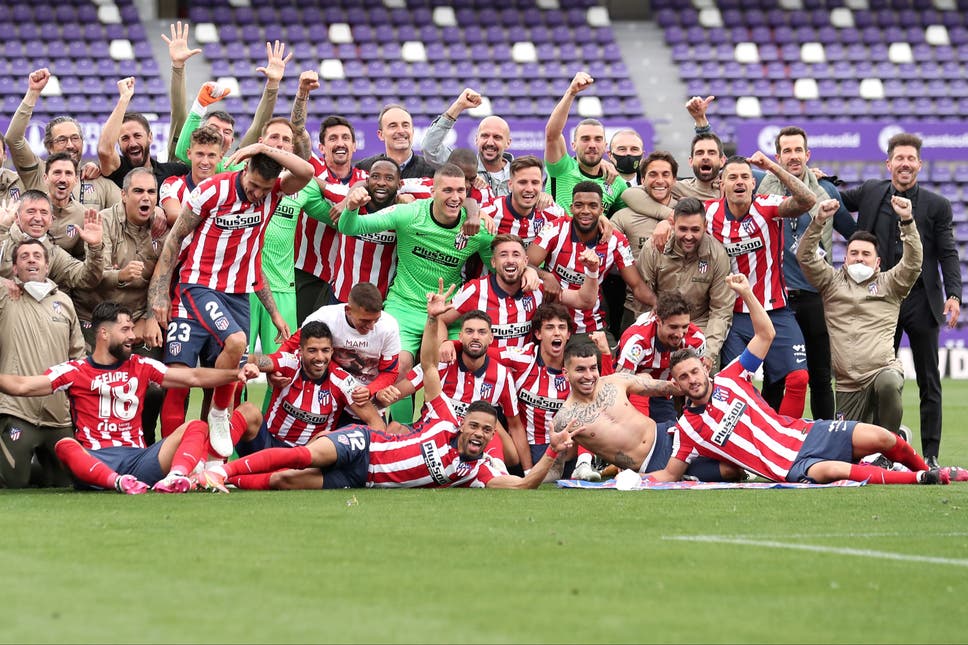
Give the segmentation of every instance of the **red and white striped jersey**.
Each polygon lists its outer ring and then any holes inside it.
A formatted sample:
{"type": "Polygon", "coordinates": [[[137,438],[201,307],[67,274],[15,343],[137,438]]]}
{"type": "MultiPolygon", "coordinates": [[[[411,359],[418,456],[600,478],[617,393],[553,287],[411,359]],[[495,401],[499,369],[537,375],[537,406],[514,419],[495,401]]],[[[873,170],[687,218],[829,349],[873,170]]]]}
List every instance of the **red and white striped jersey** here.
{"type": "Polygon", "coordinates": [[[274,389],[265,418],[266,427],[275,437],[291,446],[303,446],[317,435],[332,432],[341,413],[351,400],[353,390],[361,384],[356,379],[331,362],[327,374],[317,381],[305,378],[298,355],[285,352],[278,352],[268,356],[272,360],[274,370],[281,373],[291,381],[282,389],[274,389]]]}
{"type": "MultiPolygon", "coordinates": [[[[458,351],[457,358],[453,363],[440,363],[438,367],[443,393],[447,398],[458,419],[463,418],[469,405],[475,401],[483,400],[502,410],[507,417],[518,415],[518,394],[508,368],[497,360],[485,355],[483,366],[477,371],[468,371],[461,358],[461,351],[458,351]]],[[[417,389],[423,388],[423,369],[418,365],[407,374],[408,381],[417,389]]],[[[421,414],[421,422],[428,423],[430,410],[425,404],[421,414]]]]}
{"type": "Polygon", "coordinates": [[[553,417],[560,409],[570,393],[570,385],[562,371],[549,367],[541,360],[539,346],[532,344],[522,349],[506,349],[501,354],[502,361],[510,368],[517,391],[522,423],[525,428],[529,444],[536,445],[548,444],[553,417]]]}
{"type": "Polygon", "coordinates": [[[520,290],[513,294],[505,292],[498,284],[494,273],[466,283],[453,298],[452,303],[456,310],[462,315],[474,310],[486,311],[492,320],[491,330],[494,337],[494,345],[498,347],[523,347],[531,341],[531,320],[537,307],[545,300],[543,288],[530,292],[520,290]]]}
{"type": "MultiPolygon", "coordinates": [[[[294,264],[296,268],[316,276],[327,282],[331,281],[338,250],[338,233],[335,229],[304,215],[299,216],[294,237],[295,241],[294,264]]],[[[313,155],[309,161],[314,167],[315,176],[325,182],[324,193],[343,195],[337,201],[341,201],[348,191],[350,185],[356,182],[365,180],[368,176],[365,171],[354,168],[348,177],[340,178],[327,169],[324,163],[313,155]]]]}
{"type": "MultiPolygon", "coordinates": [[[[385,300],[391,282],[396,272],[397,255],[396,232],[391,230],[371,233],[365,233],[355,236],[337,233],[337,249],[332,279],[333,288],[336,298],[342,302],[348,302],[351,288],[361,282],[369,282],[378,288],[385,300]]],[[[325,190],[323,196],[332,201],[330,190],[325,190]]],[[[359,212],[364,216],[368,211],[363,207],[359,212]]]]}
{"type": "Polygon", "coordinates": [[[558,204],[553,204],[550,208],[542,210],[534,209],[531,214],[520,214],[515,211],[511,203],[511,196],[507,195],[493,201],[482,213],[488,215],[494,220],[497,227],[497,234],[513,234],[523,239],[526,245],[530,244],[546,224],[568,216],[558,204]]]}
{"type": "Polygon", "coordinates": [[[773,481],[784,481],[813,423],[805,420],[783,416],[772,409],[762,398],[751,382],[760,360],[746,351],[717,374],[713,380],[711,398],[707,404],[698,408],[686,407],[678,422],[672,455],[688,463],[698,456],[707,456],[722,461],[729,461],[773,481]]]}
{"type": "Polygon", "coordinates": [[[444,487],[484,487],[492,478],[507,474],[486,452],[479,460],[462,461],[457,447],[458,421],[445,396],[437,396],[429,402],[428,423],[420,430],[402,435],[388,435],[371,430],[369,452],[369,464],[366,486],[385,488],[444,487]]]}
{"type": "MultiPolygon", "coordinates": [[[[707,231],[717,240],[721,242],[730,258],[732,272],[746,275],[757,299],[767,311],[786,306],[786,290],[782,265],[784,245],[783,238],[783,224],[777,208],[786,197],[780,195],[755,195],[748,214],[739,219],[734,219],[728,212],[725,198],[706,202],[707,231]]],[[[750,312],[741,298],[737,297],[733,312],[750,312]]]]}
{"type": "Polygon", "coordinates": [[[124,447],[145,448],[141,416],[141,403],[150,382],[161,385],[168,368],[156,360],[133,354],[127,360],[111,365],[101,365],[94,363],[91,357],[70,361],[53,366],[45,372],[54,391],[65,391],[69,398],[76,439],[87,449],[94,450],[111,447],[124,447]]]}
{"type": "Polygon", "coordinates": [[[175,199],[183,207],[187,204],[190,194],[196,187],[191,178],[191,173],[181,176],[171,176],[166,179],[159,188],[158,199],[158,204],[162,206],[167,199],[175,199]]]}
{"type": "Polygon", "coordinates": [[[190,194],[189,203],[194,213],[202,218],[198,227],[183,243],[181,254],[183,258],[179,274],[179,283],[196,284],[227,293],[250,293],[259,290],[263,283],[261,264],[261,249],[266,225],[283,195],[281,179],[276,179],[270,192],[260,204],[247,201],[241,181],[243,171],[218,174],[204,181],[190,194]]]}
{"type": "MultiPolygon", "coordinates": [[[[580,241],[570,219],[564,218],[546,224],[533,243],[547,252],[545,263],[546,269],[556,275],[562,289],[578,291],[585,280],[584,265],[578,257],[585,248],[592,248],[600,258],[600,274],[604,277],[614,266],[619,270],[635,265],[631,249],[626,237],[616,230],[607,242],[600,241],[600,237],[596,237],[592,247],[588,247],[580,241]]],[[[601,289],[594,308],[586,310],[572,310],[578,333],[591,333],[605,328],[601,311],[601,289]]]]}
{"type": "Polygon", "coordinates": [[[620,340],[617,369],[631,370],[636,374],[646,374],[655,380],[668,380],[670,374],[669,365],[672,352],[678,349],[689,347],[695,349],[700,356],[704,355],[706,346],[705,337],[700,328],[691,322],[686,333],[678,347],[665,347],[658,341],[657,334],[658,320],[653,312],[646,312],[638,317],[635,322],[626,329],[620,340]]]}

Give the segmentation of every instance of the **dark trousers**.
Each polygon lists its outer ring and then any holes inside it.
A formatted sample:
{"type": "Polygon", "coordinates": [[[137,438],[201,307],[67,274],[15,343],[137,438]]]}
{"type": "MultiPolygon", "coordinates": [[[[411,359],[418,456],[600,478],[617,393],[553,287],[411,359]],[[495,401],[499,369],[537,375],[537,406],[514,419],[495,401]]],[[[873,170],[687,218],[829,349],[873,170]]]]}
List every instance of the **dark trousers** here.
{"type": "Polygon", "coordinates": [[[835,411],[834,398],[831,382],[831,353],[827,328],[825,321],[822,297],[817,292],[802,290],[789,290],[788,305],[793,311],[804,338],[808,372],[812,419],[833,419],[835,411]]]}
{"type": "Polygon", "coordinates": [[[920,430],[923,457],[938,457],[942,428],[941,378],[938,362],[939,333],[940,327],[932,312],[927,293],[919,280],[907,298],[902,302],[895,339],[895,350],[899,346],[902,332],[907,334],[914,364],[920,399],[920,430]]]}
{"type": "Polygon", "coordinates": [[[321,307],[330,304],[332,292],[331,285],[312,274],[296,268],[295,273],[296,303],[297,309],[297,323],[301,326],[305,318],[321,307]]]}

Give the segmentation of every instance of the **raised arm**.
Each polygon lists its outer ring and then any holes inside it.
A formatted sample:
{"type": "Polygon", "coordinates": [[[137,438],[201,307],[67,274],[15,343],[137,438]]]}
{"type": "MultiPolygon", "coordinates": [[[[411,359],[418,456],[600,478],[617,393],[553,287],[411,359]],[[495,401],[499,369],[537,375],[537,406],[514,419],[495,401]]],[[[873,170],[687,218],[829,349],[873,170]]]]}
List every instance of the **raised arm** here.
{"type": "Polygon", "coordinates": [[[840,202],[835,199],[828,199],[820,203],[816,213],[801,239],[796,253],[798,261],[805,277],[821,292],[832,279],[835,273],[835,269],[822,259],[817,253],[825,225],[840,207],[840,202]]]}
{"type": "Polygon", "coordinates": [[[740,296],[749,309],[754,335],[747,346],[747,350],[761,360],[765,358],[775,336],[775,329],[769,316],[754,294],[746,276],[741,274],[732,274],[726,278],[730,288],[740,296]]]}
{"type": "Polygon", "coordinates": [[[134,93],[135,77],[127,77],[117,82],[119,97],[115,106],[102,128],[98,142],[97,152],[102,176],[108,176],[115,172],[121,165],[121,160],[117,147],[124,115],[127,111],[134,93]]]}
{"type": "Polygon", "coordinates": [[[285,45],[278,40],[273,43],[266,42],[267,60],[266,65],[255,70],[266,76],[266,85],[250,126],[239,143],[240,147],[244,147],[257,141],[261,135],[261,131],[267,121],[272,118],[278,94],[279,86],[284,75],[286,64],[293,58],[293,53],[285,54],[285,45]]]}
{"type": "Polygon", "coordinates": [[[231,92],[228,88],[223,88],[215,82],[208,81],[202,85],[179,133],[175,147],[175,158],[184,163],[191,165],[187,155],[190,146],[192,133],[200,126],[209,106],[222,100],[231,92]]]}
{"type": "Polygon", "coordinates": [[[427,293],[427,320],[424,329],[420,352],[420,363],[423,373],[425,401],[430,401],[442,394],[442,387],[438,367],[439,360],[438,325],[438,317],[454,307],[448,301],[456,286],[451,284],[445,293],[443,278],[439,278],[438,293],[427,293]]]}
{"type": "Polygon", "coordinates": [[[313,166],[307,161],[292,153],[257,142],[243,147],[236,151],[224,164],[228,167],[238,165],[243,161],[257,154],[264,154],[279,163],[286,171],[280,176],[283,193],[290,195],[299,192],[313,179],[314,173],[313,166]]]}
{"type": "Polygon", "coordinates": [[[421,150],[425,159],[436,166],[442,165],[450,155],[452,148],[443,142],[448,132],[464,110],[482,105],[482,97],[477,91],[470,88],[464,88],[447,110],[431,123],[430,127],[425,132],[421,144],[421,150]]]}
{"type": "Polygon", "coordinates": [[[307,70],[300,74],[297,92],[294,98],[290,118],[294,131],[294,152],[301,158],[308,160],[312,153],[312,145],[310,136],[305,126],[307,117],[309,94],[320,87],[317,71],[307,70]]]}
{"type": "Polygon", "coordinates": [[[790,197],[782,202],[778,208],[779,215],[783,217],[797,217],[810,210],[816,203],[817,199],[813,192],[801,181],[774,161],[770,159],[759,150],[747,159],[751,165],[762,170],[773,173],[790,192],[790,197]]]}
{"type": "Polygon", "coordinates": [[[188,48],[189,23],[178,22],[170,26],[170,37],[162,34],[162,38],[168,46],[171,63],[170,102],[170,120],[168,154],[168,159],[172,162],[176,157],[176,148],[180,133],[187,116],[187,94],[185,76],[185,64],[188,59],[200,53],[202,49],[192,49],[188,48]]]}
{"type": "Polygon", "coordinates": [[[564,131],[571,108],[577,94],[591,86],[595,81],[588,73],[581,71],[576,74],[565,93],[553,110],[546,124],[546,132],[544,159],[546,164],[553,164],[561,160],[567,153],[567,148],[564,131]]]}
{"type": "Polygon", "coordinates": [[[17,171],[22,174],[26,170],[36,170],[40,161],[34,153],[25,138],[26,129],[42,91],[46,86],[51,76],[50,72],[46,67],[31,72],[28,76],[28,89],[21,103],[10,122],[6,135],[6,143],[10,150],[11,158],[17,171]]]}

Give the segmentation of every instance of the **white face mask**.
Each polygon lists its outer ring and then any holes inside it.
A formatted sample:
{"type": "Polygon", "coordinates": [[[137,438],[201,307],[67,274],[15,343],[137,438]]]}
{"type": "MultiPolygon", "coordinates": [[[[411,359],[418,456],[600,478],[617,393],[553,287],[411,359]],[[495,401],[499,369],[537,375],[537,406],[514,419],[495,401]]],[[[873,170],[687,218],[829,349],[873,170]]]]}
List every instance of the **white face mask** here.
{"type": "Polygon", "coordinates": [[[29,281],[22,284],[22,289],[39,302],[41,301],[57,286],[49,281],[42,282],[34,281],[29,281]]]}
{"type": "Polygon", "coordinates": [[[874,274],[875,269],[863,263],[855,263],[847,266],[846,270],[850,278],[859,284],[870,278],[874,274]]]}

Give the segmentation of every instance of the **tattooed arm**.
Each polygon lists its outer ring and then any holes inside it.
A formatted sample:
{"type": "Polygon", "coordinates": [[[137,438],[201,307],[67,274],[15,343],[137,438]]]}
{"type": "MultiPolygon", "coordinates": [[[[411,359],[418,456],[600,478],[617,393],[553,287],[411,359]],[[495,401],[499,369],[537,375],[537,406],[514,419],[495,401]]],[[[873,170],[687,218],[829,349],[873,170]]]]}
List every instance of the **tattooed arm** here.
{"type": "Polygon", "coordinates": [[[196,230],[202,221],[202,217],[194,212],[191,206],[186,205],[167,237],[156,264],[148,289],[148,317],[156,319],[159,325],[163,328],[167,325],[171,304],[169,289],[178,254],[185,239],[196,230]]]}
{"type": "Polygon", "coordinates": [[[677,384],[671,381],[656,380],[646,376],[620,372],[606,378],[617,383],[623,382],[628,392],[648,396],[677,396],[683,394],[677,384]]]}
{"type": "Polygon", "coordinates": [[[291,334],[288,324],[285,319],[279,311],[277,307],[269,286],[266,283],[263,287],[255,292],[256,295],[270,316],[270,318],[279,333],[275,339],[278,344],[288,339],[291,334]]]}

